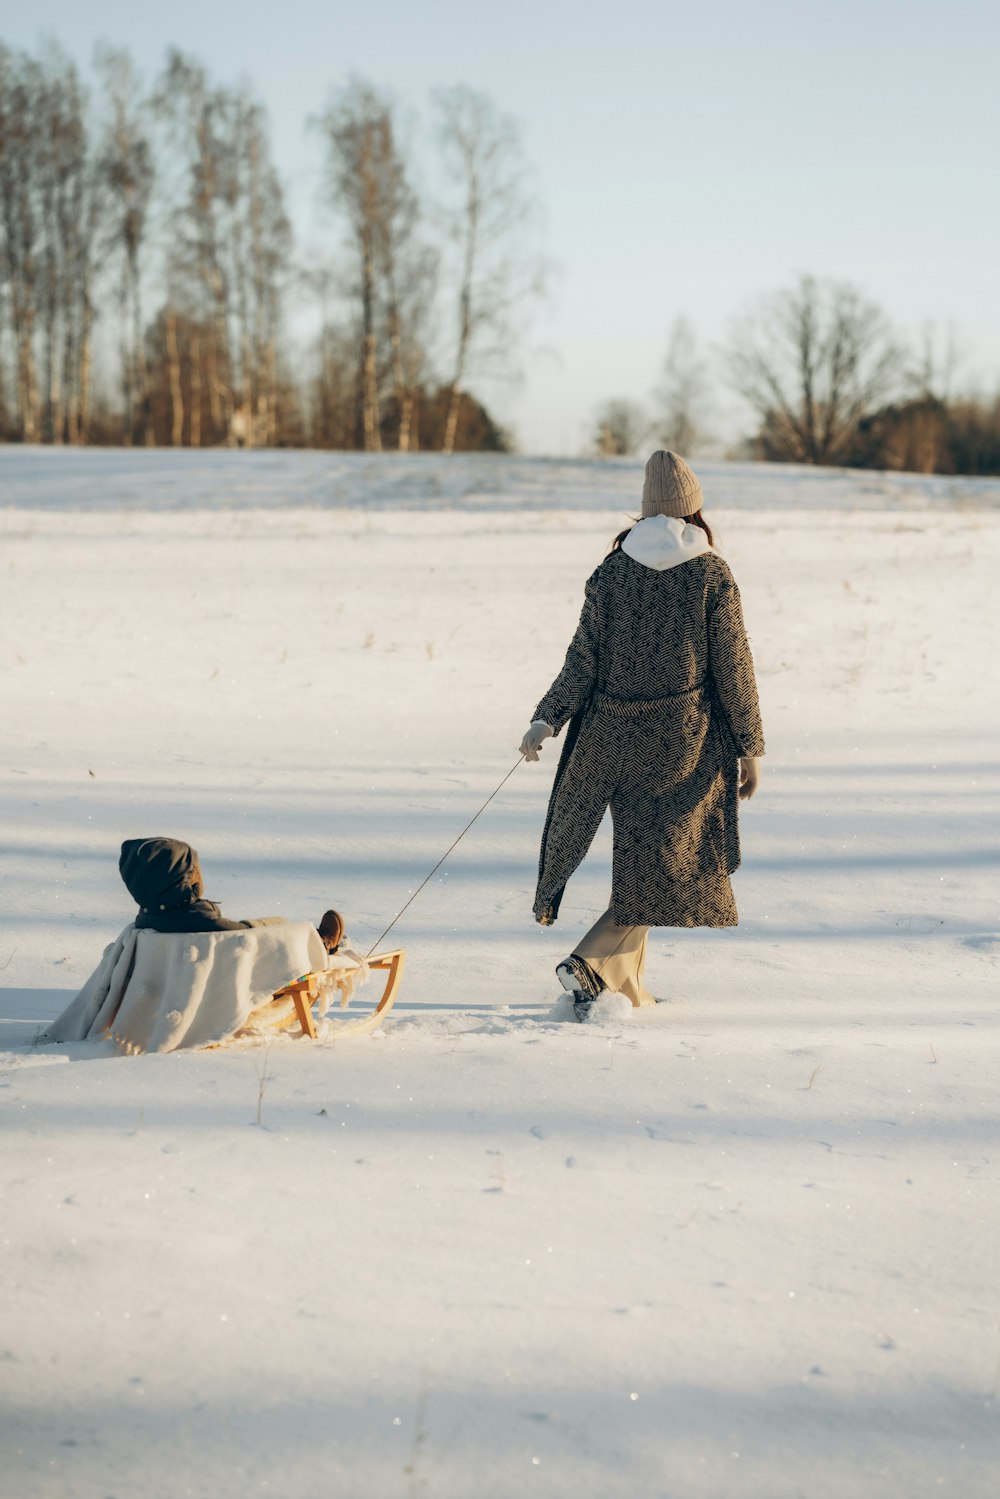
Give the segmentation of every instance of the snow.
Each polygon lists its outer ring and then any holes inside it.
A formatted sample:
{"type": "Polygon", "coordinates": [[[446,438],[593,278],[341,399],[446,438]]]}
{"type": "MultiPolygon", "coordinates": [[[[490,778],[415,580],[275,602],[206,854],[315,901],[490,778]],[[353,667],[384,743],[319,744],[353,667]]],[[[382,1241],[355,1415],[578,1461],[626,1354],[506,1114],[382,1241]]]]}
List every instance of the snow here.
{"type": "Polygon", "coordinates": [[[558,1021],[571,1021],[578,1023],[605,1025],[616,1025],[626,1020],[631,1022],[633,1010],[630,1000],[624,995],[605,991],[591,1004],[585,1018],[580,1022],[574,1012],[574,1005],[572,995],[563,994],[549,1013],[548,1019],[558,1021]]]}
{"type": "Polygon", "coordinates": [[[322,454],[0,451],[0,1183],[0,1392],[5,1494],[79,1499],[244,1494],[577,1499],[916,1499],[943,1493],[992,1499],[1000,1450],[997,810],[1000,482],[703,464],[709,510],[741,586],[759,672],[768,748],[760,794],[746,810],[737,931],[653,933],[648,984],[666,1003],[622,1016],[613,1000],[582,1026],[567,1021],[553,967],[607,903],[610,842],[605,830],[551,930],[530,921],[537,843],[557,746],[518,770],[388,937],[409,951],[401,1000],[375,1036],[120,1059],[109,1045],[37,1047],[36,1032],[62,1009],[131,912],[115,868],[121,838],[160,832],[191,839],[226,914],[317,917],[333,903],[366,950],[511,767],[532,708],[560,665],[587,575],[637,502],[640,464],[322,454]]]}

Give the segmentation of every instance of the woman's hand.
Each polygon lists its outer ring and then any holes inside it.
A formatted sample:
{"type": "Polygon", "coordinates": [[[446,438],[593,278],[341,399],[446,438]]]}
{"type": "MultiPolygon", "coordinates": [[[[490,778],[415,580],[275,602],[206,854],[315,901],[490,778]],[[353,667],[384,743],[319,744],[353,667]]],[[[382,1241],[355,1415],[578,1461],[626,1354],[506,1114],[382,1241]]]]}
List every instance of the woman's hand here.
{"type": "Polygon", "coordinates": [[[760,781],[760,767],[758,758],[746,756],[739,759],[739,789],[738,794],[740,800],[749,800],[757,791],[760,781]]]}
{"type": "Polygon", "coordinates": [[[553,730],[546,722],[538,720],[532,723],[523,738],[520,747],[521,754],[529,761],[537,761],[539,757],[539,752],[545,739],[553,736],[553,730]]]}

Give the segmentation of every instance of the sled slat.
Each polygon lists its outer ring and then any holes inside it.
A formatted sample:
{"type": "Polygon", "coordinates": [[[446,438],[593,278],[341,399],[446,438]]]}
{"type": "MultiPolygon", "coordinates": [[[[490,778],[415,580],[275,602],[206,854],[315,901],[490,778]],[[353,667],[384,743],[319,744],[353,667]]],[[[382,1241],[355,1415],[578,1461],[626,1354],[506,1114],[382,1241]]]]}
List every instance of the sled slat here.
{"type": "MultiPolygon", "coordinates": [[[[395,1001],[403,975],[406,954],[404,949],[397,949],[378,954],[368,960],[368,967],[387,973],[384,990],[373,1012],[355,1022],[347,1022],[342,1028],[343,1033],[375,1028],[375,1017],[381,1017],[390,1009],[395,1001]]],[[[315,1040],[317,1035],[312,1009],[319,993],[319,974],[309,973],[274,992],[273,1000],[291,1000],[303,1035],[315,1040]]]]}

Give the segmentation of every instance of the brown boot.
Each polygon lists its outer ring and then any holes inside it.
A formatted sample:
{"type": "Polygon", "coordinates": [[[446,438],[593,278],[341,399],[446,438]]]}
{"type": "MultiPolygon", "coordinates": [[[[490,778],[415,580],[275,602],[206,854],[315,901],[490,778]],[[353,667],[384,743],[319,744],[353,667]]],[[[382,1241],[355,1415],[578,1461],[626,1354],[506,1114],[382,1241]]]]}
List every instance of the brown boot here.
{"type": "Polygon", "coordinates": [[[317,929],[327,951],[332,954],[336,952],[344,936],[344,922],[342,916],[335,910],[331,909],[326,911],[321,919],[317,929]]]}

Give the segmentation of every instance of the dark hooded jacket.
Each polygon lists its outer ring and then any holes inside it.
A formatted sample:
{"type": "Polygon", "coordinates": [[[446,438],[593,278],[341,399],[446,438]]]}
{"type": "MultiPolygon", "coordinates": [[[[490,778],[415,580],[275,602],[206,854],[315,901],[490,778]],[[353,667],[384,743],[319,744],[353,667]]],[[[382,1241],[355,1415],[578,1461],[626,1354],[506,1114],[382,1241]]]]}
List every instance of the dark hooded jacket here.
{"type": "Polygon", "coordinates": [[[206,932],[239,930],[253,925],[247,921],[232,921],[223,917],[217,904],[197,895],[198,855],[188,844],[174,839],[154,837],[128,840],[123,843],[119,863],[120,872],[127,889],[141,909],[134,923],[137,927],[162,932],[206,932]]]}

